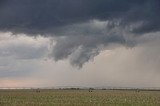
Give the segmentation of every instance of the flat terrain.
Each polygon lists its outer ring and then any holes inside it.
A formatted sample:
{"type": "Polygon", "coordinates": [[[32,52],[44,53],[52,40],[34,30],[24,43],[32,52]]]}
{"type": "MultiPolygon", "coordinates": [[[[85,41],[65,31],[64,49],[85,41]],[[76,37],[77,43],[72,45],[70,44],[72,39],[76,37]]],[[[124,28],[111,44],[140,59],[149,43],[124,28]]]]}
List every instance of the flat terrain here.
{"type": "Polygon", "coordinates": [[[40,90],[40,92],[36,90],[0,90],[0,106],[160,106],[160,91],[142,91],[138,92],[130,90],[93,90],[93,92],[89,92],[88,90],[40,90]]]}

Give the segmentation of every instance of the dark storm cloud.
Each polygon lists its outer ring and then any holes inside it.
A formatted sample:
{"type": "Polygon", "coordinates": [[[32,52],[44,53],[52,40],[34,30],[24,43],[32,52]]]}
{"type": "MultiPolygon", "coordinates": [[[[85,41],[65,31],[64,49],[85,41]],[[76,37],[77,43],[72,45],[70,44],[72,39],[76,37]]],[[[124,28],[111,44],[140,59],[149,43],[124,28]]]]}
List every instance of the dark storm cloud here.
{"type": "Polygon", "coordinates": [[[96,55],[103,49],[99,47],[102,45],[105,47],[112,43],[117,43],[122,45],[133,46],[138,42],[134,40],[135,37],[140,36],[146,33],[155,32],[160,31],[160,13],[159,15],[160,7],[160,0],[0,0],[0,31],[5,32],[20,33],[24,33],[28,35],[33,36],[40,34],[43,36],[54,36],[58,37],[56,40],[57,42],[51,55],[56,60],[58,60],[70,57],[71,63],[77,65],[81,67],[84,63],[88,61],[96,55]],[[93,20],[99,20],[97,21],[91,21],[93,20]]]}
{"type": "Polygon", "coordinates": [[[117,19],[121,19],[124,25],[133,22],[143,21],[143,25],[139,28],[134,30],[136,31],[134,32],[156,31],[160,29],[160,26],[158,25],[160,16],[159,14],[160,6],[160,1],[158,0],[1,0],[0,3],[0,30],[3,31],[10,31],[18,33],[21,32],[21,33],[42,34],[51,33],[53,32],[55,28],[66,25],[70,24],[77,23],[93,19],[108,20],[117,19]]]}

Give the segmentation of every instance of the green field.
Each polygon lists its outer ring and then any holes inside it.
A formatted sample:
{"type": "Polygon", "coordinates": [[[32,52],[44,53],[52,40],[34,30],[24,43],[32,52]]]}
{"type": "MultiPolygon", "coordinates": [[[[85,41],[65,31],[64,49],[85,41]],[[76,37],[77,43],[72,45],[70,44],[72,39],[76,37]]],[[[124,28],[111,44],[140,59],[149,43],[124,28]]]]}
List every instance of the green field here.
{"type": "Polygon", "coordinates": [[[36,92],[36,90],[0,90],[0,106],[160,106],[160,91],[140,91],[140,92],[125,90],[95,90],[92,92],[87,91],[89,90],[40,90],[40,92],[36,92]]]}

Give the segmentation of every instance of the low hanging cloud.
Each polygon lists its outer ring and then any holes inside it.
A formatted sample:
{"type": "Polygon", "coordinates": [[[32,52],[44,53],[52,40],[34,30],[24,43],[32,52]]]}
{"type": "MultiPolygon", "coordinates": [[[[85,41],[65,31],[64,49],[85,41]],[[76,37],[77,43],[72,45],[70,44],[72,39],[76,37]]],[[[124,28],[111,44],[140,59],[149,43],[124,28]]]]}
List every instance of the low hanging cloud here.
{"type": "Polygon", "coordinates": [[[52,53],[50,53],[50,57],[52,57],[57,61],[62,59],[69,58],[71,63],[72,64],[81,67],[86,62],[93,58],[94,56],[98,55],[100,51],[107,49],[107,47],[113,44],[123,45],[127,47],[132,47],[145,40],[149,40],[148,34],[151,37],[154,32],[159,32],[160,28],[160,17],[159,13],[160,7],[160,1],[158,0],[102,0],[40,0],[0,0],[0,31],[5,32],[11,32],[14,34],[18,34],[22,33],[31,36],[35,36],[40,35],[46,37],[53,37],[56,43],[53,47],[52,53]]]}
{"type": "Polygon", "coordinates": [[[99,54],[100,51],[106,49],[106,46],[108,46],[112,43],[113,44],[114,43],[124,45],[131,46],[135,45],[134,42],[129,41],[132,39],[125,38],[124,32],[120,30],[122,29],[117,27],[111,29],[107,27],[109,27],[110,22],[106,21],[102,21],[95,20],[85,23],[72,25],[66,26],[62,29],[65,29],[61,32],[60,33],[61,37],[59,37],[55,40],[58,42],[54,45],[53,52],[51,53],[51,57],[54,57],[55,60],[60,60],[66,58],[70,58],[70,60],[71,64],[76,66],[77,65],[81,68],[83,64],[91,59],[95,56],[99,54]]]}

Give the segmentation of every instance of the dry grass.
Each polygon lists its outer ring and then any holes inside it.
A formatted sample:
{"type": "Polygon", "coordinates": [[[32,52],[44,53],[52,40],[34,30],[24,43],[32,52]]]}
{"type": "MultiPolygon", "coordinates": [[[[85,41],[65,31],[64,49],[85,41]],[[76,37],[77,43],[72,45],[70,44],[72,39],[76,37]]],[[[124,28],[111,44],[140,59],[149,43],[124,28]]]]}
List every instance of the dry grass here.
{"type": "Polygon", "coordinates": [[[143,91],[139,92],[131,91],[121,91],[103,90],[95,90],[92,92],[88,92],[88,90],[41,90],[41,92],[37,92],[34,90],[0,90],[0,106],[160,106],[160,92],[158,91],[143,91]]]}

